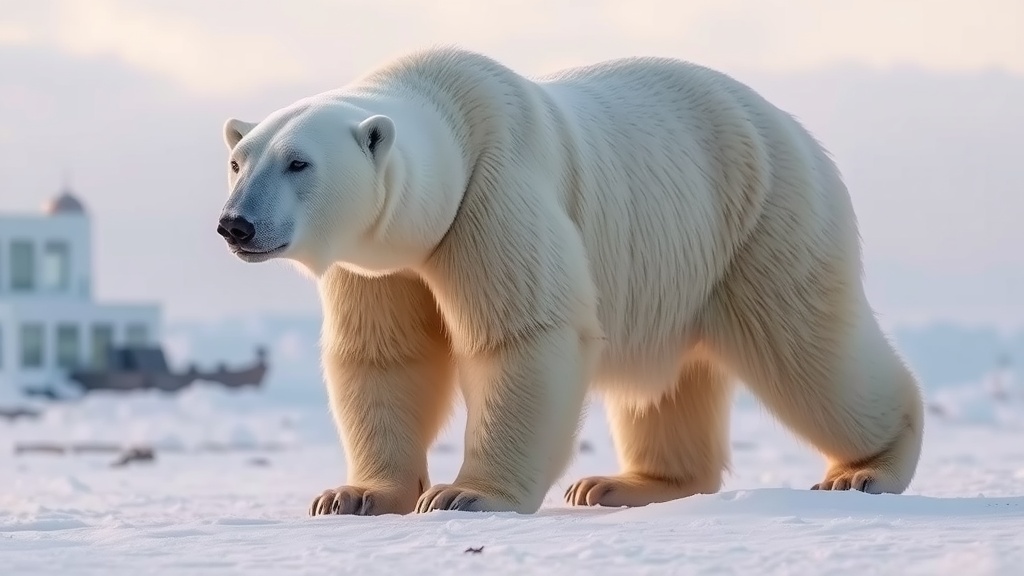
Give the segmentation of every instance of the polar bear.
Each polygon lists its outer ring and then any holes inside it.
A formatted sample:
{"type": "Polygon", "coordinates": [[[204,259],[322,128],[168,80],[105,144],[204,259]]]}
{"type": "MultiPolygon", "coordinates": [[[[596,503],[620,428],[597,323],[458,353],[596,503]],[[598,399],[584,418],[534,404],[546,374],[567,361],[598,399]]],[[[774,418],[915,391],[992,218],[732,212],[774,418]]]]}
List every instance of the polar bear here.
{"type": "Polygon", "coordinates": [[[316,279],[323,311],[322,362],[333,414],[348,461],[348,481],[315,497],[310,512],[370,515],[449,510],[536,512],[572,457],[585,397],[592,391],[603,396],[621,469],[617,475],[580,479],[564,495],[572,505],[640,506],[719,490],[729,463],[728,431],[732,383],[739,380],[786,426],[825,456],[827,468],[816,489],[901,493],[916,473],[924,418],[918,383],[879,326],[862,288],[859,236],[849,194],[828,154],[797,121],[736,80],[707,68],[665,58],[625,58],[528,79],[486,56],[451,46],[408,54],[340,88],[297,101],[256,123],[229,119],[223,129],[229,153],[229,194],[217,228],[233,253],[246,262],[288,259],[316,279]],[[454,482],[430,485],[427,450],[450,413],[458,389],[467,406],[464,461],[454,482]]]}

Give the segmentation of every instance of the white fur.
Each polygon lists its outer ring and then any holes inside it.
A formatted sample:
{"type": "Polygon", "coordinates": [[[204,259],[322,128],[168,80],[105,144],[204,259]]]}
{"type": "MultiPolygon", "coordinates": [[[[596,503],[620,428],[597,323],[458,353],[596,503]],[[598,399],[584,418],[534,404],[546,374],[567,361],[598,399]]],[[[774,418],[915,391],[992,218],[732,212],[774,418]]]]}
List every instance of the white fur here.
{"type": "Polygon", "coordinates": [[[584,394],[589,389],[605,393],[623,470],[619,476],[581,479],[566,496],[574,504],[636,505],[717,490],[727,463],[729,380],[738,375],[782,421],[822,452],[830,462],[822,488],[901,492],[913,476],[920,448],[921,402],[914,379],[879,329],[861,287],[858,233],[849,195],[828,155],[798,123],[747,87],[713,70],[669,59],[639,58],[613,61],[530,80],[485,57],[454,49],[434,49],[407,56],[345,87],[300,101],[253,125],[232,120],[225,127],[225,138],[240,169],[224,212],[263,223],[259,246],[289,245],[276,256],[296,261],[318,277],[324,309],[324,361],[334,413],[350,459],[349,484],[318,497],[312,512],[382,513],[441,508],[534,511],[569,459],[584,394]],[[465,463],[455,483],[428,488],[424,455],[447,411],[456,374],[469,409],[465,463]],[[311,169],[292,175],[282,169],[296,155],[309,159],[311,169]],[[384,132],[383,145],[373,152],[367,134],[373,124],[384,132]]]}

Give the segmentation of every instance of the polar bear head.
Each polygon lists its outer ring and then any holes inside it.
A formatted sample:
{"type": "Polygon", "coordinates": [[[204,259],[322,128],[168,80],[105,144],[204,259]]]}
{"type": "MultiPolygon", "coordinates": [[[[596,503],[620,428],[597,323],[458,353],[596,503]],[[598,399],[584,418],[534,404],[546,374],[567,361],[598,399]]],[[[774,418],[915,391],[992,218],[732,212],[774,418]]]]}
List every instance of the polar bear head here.
{"type": "Polygon", "coordinates": [[[224,125],[224,139],[229,151],[228,166],[229,195],[220,215],[218,231],[234,255],[246,262],[261,262],[276,258],[292,260],[315,274],[320,274],[335,262],[357,262],[366,255],[359,243],[381,208],[385,169],[395,138],[395,125],[387,116],[371,114],[352,105],[335,101],[307,100],[278,111],[257,123],[230,118],[224,125]]]}

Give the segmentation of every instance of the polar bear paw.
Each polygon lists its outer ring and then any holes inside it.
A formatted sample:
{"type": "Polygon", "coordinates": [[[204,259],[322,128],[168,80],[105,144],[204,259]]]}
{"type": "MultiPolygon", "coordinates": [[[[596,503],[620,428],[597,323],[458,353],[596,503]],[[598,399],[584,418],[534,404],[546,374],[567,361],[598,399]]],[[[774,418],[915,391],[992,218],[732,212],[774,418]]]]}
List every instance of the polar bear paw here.
{"type": "Polygon", "coordinates": [[[428,489],[420,496],[416,508],[417,513],[422,513],[439,510],[482,511],[491,512],[516,511],[516,507],[503,499],[486,494],[480,490],[449,484],[438,484],[428,489]]]}
{"type": "Polygon", "coordinates": [[[887,491],[884,475],[877,469],[867,468],[863,469],[843,469],[829,472],[823,481],[812,486],[810,490],[820,490],[839,491],[854,490],[874,494],[879,494],[887,491]]]}
{"type": "Polygon", "coordinates": [[[716,481],[709,480],[705,482],[682,481],[676,482],[633,473],[616,476],[600,476],[584,478],[571,485],[564,494],[564,499],[568,504],[576,506],[637,507],[688,497],[700,493],[714,493],[718,491],[721,483],[720,479],[716,481]]]}
{"type": "Polygon", "coordinates": [[[351,486],[342,486],[338,488],[326,490],[315,498],[309,510],[310,516],[327,515],[350,515],[369,516],[393,513],[400,514],[409,511],[400,509],[401,494],[385,489],[351,486]]]}

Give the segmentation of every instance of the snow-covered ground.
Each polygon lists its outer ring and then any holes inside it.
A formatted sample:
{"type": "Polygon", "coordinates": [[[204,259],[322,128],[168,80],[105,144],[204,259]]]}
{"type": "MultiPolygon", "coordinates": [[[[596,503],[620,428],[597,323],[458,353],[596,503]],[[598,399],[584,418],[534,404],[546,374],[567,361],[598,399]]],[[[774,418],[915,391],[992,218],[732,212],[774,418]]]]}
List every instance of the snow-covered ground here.
{"type": "MultiPolygon", "coordinates": [[[[915,482],[904,496],[808,491],[823,470],[820,459],[749,401],[738,402],[733,419],[733,472],[721,493],[636,509],[572,509],[560,502],[563,491],[577,476],[616,472],[615,457],[599,407],[591,411],[582,435],[592,448],[581,452],[569,473],[551,491],[547,505],[536,516],[446,512],[400,517],[306,517],[312,497],[344,479],[344,459],[325,406],[277,406],[255,393],[231,394],[199,387],[172,398],[144,393],[127,398],[97,395],[78,403],[52,406],[39,421],[0,422],[0,574],[311,574],[827,574],[1019,574],[1024,562],[1024,397],[997,404],[984,388],[976,385],[933,397],[946,416],[929,415],[924,453],[915,482]],[[155,461],[112,468],[113,453],[15,453],[15,445],[27,442],[73,443],[122,441],[155,446],[155,461]]],[[[460,465],[461,419],[457,417],[431,453],[432,481],[451,481],[460,465]]]]}

